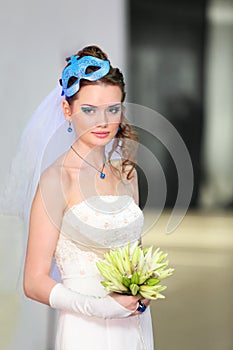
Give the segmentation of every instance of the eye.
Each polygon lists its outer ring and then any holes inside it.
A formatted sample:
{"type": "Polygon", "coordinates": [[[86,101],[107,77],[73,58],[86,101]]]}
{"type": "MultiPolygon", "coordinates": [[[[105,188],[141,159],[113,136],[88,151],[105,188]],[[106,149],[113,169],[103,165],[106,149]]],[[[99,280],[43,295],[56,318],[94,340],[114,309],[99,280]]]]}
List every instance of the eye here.
{"type": "Polygon", "coordinates": [[[96,113],[96,108],[87,106],[82,106],[81,108],[82,112],[88,115],[92,115],[96,113]]]}
{"type": "Polygon", "coordinates": [[[116,106],[112,106],[108,107],[107,112],[114,115],[118,114],[121,110],[121,105],[114,105],[116,106]]]}

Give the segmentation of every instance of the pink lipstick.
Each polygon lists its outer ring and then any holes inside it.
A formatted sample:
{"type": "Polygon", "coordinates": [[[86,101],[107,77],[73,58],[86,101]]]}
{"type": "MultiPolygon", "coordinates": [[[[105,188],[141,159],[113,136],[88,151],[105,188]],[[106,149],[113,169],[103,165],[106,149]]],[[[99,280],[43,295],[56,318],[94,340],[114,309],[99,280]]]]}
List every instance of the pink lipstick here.
{"type": "Polygon", "coordinates": [[[96,137],[100,138],[104,138],[108,136],[109,134],[109,132],[92,132],[96,137]]]}

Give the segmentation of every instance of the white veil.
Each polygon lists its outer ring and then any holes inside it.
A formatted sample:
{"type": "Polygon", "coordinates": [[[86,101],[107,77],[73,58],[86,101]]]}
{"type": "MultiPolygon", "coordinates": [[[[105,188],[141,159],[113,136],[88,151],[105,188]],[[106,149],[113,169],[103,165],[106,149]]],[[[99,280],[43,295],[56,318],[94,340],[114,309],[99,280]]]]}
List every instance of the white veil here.
{"type": "Polygon", "coordinates": [[[19,216],[24,220],[27,225],[31,205],[39,180],[42,171],[55,161],[58,157],[68,149],[75,140],[76,136],[75,132],[67,132],[68,125],[64,117],[61,105],[63,98],[61,95],[61,87],[57,86],[42,102],[35,111],[28,123],[23,133],[18,146],[17,152],[12,162],[6,185],[2,192],[0,207],[1,214],[19,216]],[[44,155],[46,149],[51,139],[58,134],[59,137],[56,145],[50,155],[46,150],[46,159],[44,155]]]}
{"type": "MultiPolygon", "coordinates": [[[[61,86],[57,86],[41,103],[34,112],[25,129],[20,139],[16,154],[12,161],[11,166],[6,183],[2,189],[1,187],[0,214],[2,217],[6,217],[14,219],[13,217],[22,219],[24,224],[23,235],[22,239],[23,243],[23,259],[24,261],[29,224],[29,219],[31,206],[39,181],[42,172],[49,166],[62,154],[66,152],[73,143],[77,137],[74,131],[67,133],[68,124],[64,116],[62,108],[62,102],[64,98],[61,95],[61,86]]],[[[59,280],[59,276],[53,262],[52,269],[52,277],[59,280]]],[[[21,291],[22,269],[23,263],[20,267],[19,277],[17,284],[21,291]]]]}
{"type": "MultiPolygon", "coordinates": [[[[25,129],[21,137],[16,154],[12,162],[6,185],[1,191],[0,214],[21,217],[28,228],[29,218],[31,206],[38,184],[42,172],[53,163],[56,159],[67,151],[77,138],[75,131],[67,132],[68,123],[65,119],[62,108],[62,102],[65,98],[61,95],[62,87],[59,85],[44,99],[34,112],[25,129]]],[[[106,157],[112,148],[113,140],[105,147],[106,157]]],[[[111,159],[119,159],[120,156],[116,149],[111,155],[111,159]]]]}

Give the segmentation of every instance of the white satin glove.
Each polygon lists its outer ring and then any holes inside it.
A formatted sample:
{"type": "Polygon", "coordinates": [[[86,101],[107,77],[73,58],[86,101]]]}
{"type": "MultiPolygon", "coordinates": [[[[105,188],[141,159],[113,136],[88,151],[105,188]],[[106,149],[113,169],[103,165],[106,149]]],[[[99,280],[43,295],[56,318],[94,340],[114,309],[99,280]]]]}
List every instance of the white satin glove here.
{"type": "Polygon", "coordinates": [[[62,284],[58,282],[51,291],[49,299],[50,305],[53,308],[82,314],[90,316],[94,316],[100,318],[108,319],[115,318],[124,318],[129,316],[134,312],[125,308],[111,297],[108,295],[104,297],[100,297],[86,296],[78,293],[69,289],[62,284]]]}

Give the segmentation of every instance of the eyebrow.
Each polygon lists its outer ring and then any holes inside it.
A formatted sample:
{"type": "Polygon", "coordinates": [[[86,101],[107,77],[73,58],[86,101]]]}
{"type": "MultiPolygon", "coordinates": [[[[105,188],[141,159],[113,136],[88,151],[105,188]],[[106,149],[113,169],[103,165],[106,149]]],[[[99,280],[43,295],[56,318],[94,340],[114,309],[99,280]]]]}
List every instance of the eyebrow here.
{"type": "MultiPolygon", "coordinates": [[[[113,102],[113,104],[109,104],[109,105],[107,103],[105,104],[109,106],[108,107],[113,107],[118,106],[122,103],[120,102],[113,102]]],[[[94,108],[98,108],[99,107],[94,105],[88,104],[82,104],[81,107],[87,106],[90,107],[94,108]]],[[[101,106],[106,105],[104,104],[102,105],[98,105],[101,106]]]]}

